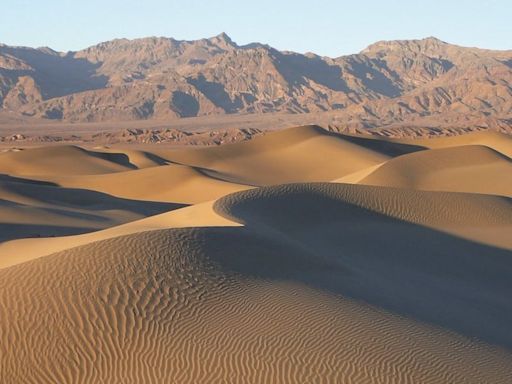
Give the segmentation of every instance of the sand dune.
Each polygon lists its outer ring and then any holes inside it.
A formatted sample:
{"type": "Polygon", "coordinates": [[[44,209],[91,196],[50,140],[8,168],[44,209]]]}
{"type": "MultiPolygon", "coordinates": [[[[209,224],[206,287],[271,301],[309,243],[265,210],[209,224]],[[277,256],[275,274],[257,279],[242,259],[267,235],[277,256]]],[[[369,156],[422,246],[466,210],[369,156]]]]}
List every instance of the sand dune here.
{"type": "Polygon", "coordinates": [[[183,150],[166,153],[158,152],[160,156],[174,162],[214,170],[226,180],[248,185],[266,185],[296,182],[327,181],[332,180],[388,160],[389,156],[381,152],[356,144],[344,139],[342,135],[332,134],[316,126],[304,126],[270,133],[247,142],[215,147],[192,150],[183,150]]]}
{"type": "Polygon", "coordinates": [[[72,236],[39,238],[28,238],[6,241],[0,244],[0,269],[4,268],[54,253],[95,242],[121,236],[162,229],[191,227],[230,226],[240,226],[238,222],[230,220],[216,213],[213,208],[215,202],[211,201],[179,209],[128,223],[99,231],[72,236]]]}
{"type": "Polygon", "coordinates": [[[512,177],[508,177],[512,172],[512,160],[504,155],[488,147],[480,145],[470,145],[447,148],[435,149],[418,152],[398,157],[387,162],[359,181],[363,184],[389,186],[429,190],[467,192],[512,196],[512,177]]]}
{"type": "Polygon", "coordinates": [[[45,147],[32,148],[14,152],[8,152],[0,153],[0,173],[22,175],[64,175],[87,174],[98,174],[116,172],[136,168],[135,165],[131,164],[127,155],[122,153],[110,153],[90,151],[76,146],[49,146],[45,147]]]}
{"type": "Polygon", "coordinates": [[[100,175],[50,177],[45,178],[66,187],[83,188],[107,193],[118,197],[141,200],[158,201],[191,204],[212,200],[229,193],[249,188],[251,186],[223,181],[215,172],[178,164],[170,164],[157,167],[100,175]]]}
{"type": "Polygon", "coordinates": [[[167,161],[152,153],[151,152],[131,149],[121,148],[113,148],[102,146],[98,146],[91,149],[98,153],[102,154],[108,158],[108,155],[115,157],[118,157],[124,155],[127,157],[129,163],[139,169],[152,167],[167,164],[167,161]]]}
{"type": "MultiPolygon", "coordinates": [[[[431,285],[427,292],[444,291],[444,303],[423,301],[421,306],[443,306],[450,300],[449,293],[453,289],[455,305],[463,305],[459,289],[466,285],[482,294],[482,306],[493,303],[492,296],[500,308],[506,310],[505,292],[512,288],[507,276],[512,270],[509,260],[510,252],[492,244],[492,238],[488,239],[487,245],[478,245],[473,237],[475,228],[505,228],[512,234],[512,200],[497,197],[443,193],[436,193],[327,183],[323,184],[298,184],[256,189],[229,195],[218,201],[215,207],[218,212],[254,231],[281,238],[282,243],[294,244],[308,251],[314,263],[340,264],[356,275],[366,269],[369,274],[363,279],[374,288],[380,283],[384,285],[375,289],[355,285],[353,293],[359,295],[359,288],[377,298],[389,288],[386,284],[431,285]],[[483,291],[488,288],[495,290],[496,295],[487,297],[483,291]],[[416,276],[414,270],[421,274],[432,274],[433,279],[416,276]],[[391,279],[395,274],[402,276],[403,283],[391,279]],[[399,273],[401,268],[407,269],[409,273],[399,273]],[[461,282],[460,288],[449,285],[461,282]],[[386,254],[379,252],[382,248],[387,248],[386,254]],[[370,236],[371,241],[364,241],[370,236]],[[468,234],[466,228],[472,229],[468,234]]],[[[325,284],[324,289],[339,289],[338,284],[344,285],[355,276],[345,277],[334,274],[332,281],[311,279],[312,284],[325,284]]],[[[421,311],[412,301],[420,299],[421,291],[417,286],[408,304],[403,309],[408,316],[411,310],[418,316],[421,311]]],[[[409,295],[405,292],[397,296],[391,294],[387,300],[394,301],[396,311],[401,307],[397,302],[409,295]]],[[[424,313],[440,322],[444,315],[431,308],[424,313]]],[[[468,306],[477,305],[478,295],[468,292],[468,306]]],[[[498,338],[507,344],[512,343],[504,333],[498,338]]],[[[469,325],[475,318],[464,319],[463,327],[469,325]]],[[[290,257],[298,262],[300,258],[290,253],[290,257]]],[[[512,240],[508,239],[508,248],[512,250],[512,240]]],[[[458,315],[451,313],[449,322],[458,315]]],[[[490,326],[490,333],[499,328],[490,326]]],[[[265,262],[260,267],[267,271],[265,262]]],[[[454,321],[454,328],[460,326],[454,321]]],[[[507,312],[512,315],[512,307],[507,312]]],[[[389,289],[390,293],[399,290],[389,289]]],[[[482,331],[483,322],[478,328],[482,331]]]]}
{"type": "MultiPolygon", "coordinates": [[[[41,382],[213,382],[222,381],[247,382],[480,382],[506,383],[510,377],[512,357],[506,351],[512,344],[508,330],[512,314],[507,304],[511,290],[508,251],[482,246],[358,207],[353,200],[367,200],[368,187],[328,184],[305,184],[243,192],[223,198],[216,205],[217,212],[245,223],[246,227],[181,229],[141,232],[98,242],[1,270],[0,302],[7,310],[3,320],[1,377],[14,382],[21,377],[41,382]],[[501,316],[489,317],[477,309],[481,306],[490,311],[500,311],[501,316]],[[31,275],[28,285],[15,283],[31,275]],[[24,371],[19,370],[18,361],[23,357],[24,371]],[[373,243],[364,241],[370,231],[373,243]],[[377,252],[385,245],[390,252],[377,252]]],[[[467,218],[448,213],[441,219],[458,223],[467,218]]],[[[376,207],[386,202],[378,195],[371,195],[376,207]]],[[[501,222],[489,213],[484,222],[501,222]]]]}
{"type": "Polygon", "coordinates": [[[510,175],[510,138],[496,134],[479,134],[435,140],[388,140],[328,133],[312,125],[263,135],[249,142],[205,148],[135,150],[131,149],[55,146],[0,153],[0,382],[50,383],[221,383],[509,383],[512,375],[511,297],[512,293],[512,184],[510,175]]]}
{"type": "Polygon", "coordinates": [[[408,139],[394,140],[398,143],[423,146],[430,149],[441,148],[447,148],[465,145],[480,145],[489,147],[505,155],[510,158],[512,158],[512,138],[508,135],[493,131],[486,131],[482,132],[476,132],[463,135],[448,137],[441,137],[429,139],[424,139],[406,140],[408,139]]]}
{"type": "MultiPolygon", "coordinates": [[[[512,250],[512,238],[505,235],[512,232],[512,199],[496,196],[461,193],[427,192],[402,189],[332,183],[330,184],[288,185],[266,189],[262,188],[227,196],[215,203],[219,212],[224,212],[223,205],[233,206],[232,200],[245,198],[260,201],[260,194],[273,193],[269,199],[265,197],[266,209],[255,207],[251,220],[258,216],[258,211],[267,216],[280,215],[294,226],[304,222],[309,226],[311,221],[309,216],[304,216],[304,209],[314,207],[310,213],[318,220],[328,219],[331,215],[337,217],[341,215],[333,204],[326,204],[325,209],[315,206],[316,200],[340,200],[344,204],[363,209],[378,215],[383,215],[409,223],[416,224],[452,234],[461,237],[512,250]],[[298,213],[294,220],[290,219],[296,206],[298,213]],[[315,203],[307,203],[304,194],[315,203]],[[280,200],[280,196],[285,196],[285,201],[280,200]],[[284,204],[290,205],[288,212],[284,204]]],[[[231,213],[226,217],[244,224],[243,215],[241,220],[231,213]]],[[[229,208],[230,213],[235,208],[229,208]]],[[[346,219],[350,222],[351,216],[346,219]]]]}
{"type": "Polygon", "coordinates": [[[179,204],[132,200],[118,198],[102,193],[85,189],[62,188],[51,183],[0,175],[0,242],[17,238],[59,236],[89,232],[117,225],[178,208],[184,205],[179,204]]]}

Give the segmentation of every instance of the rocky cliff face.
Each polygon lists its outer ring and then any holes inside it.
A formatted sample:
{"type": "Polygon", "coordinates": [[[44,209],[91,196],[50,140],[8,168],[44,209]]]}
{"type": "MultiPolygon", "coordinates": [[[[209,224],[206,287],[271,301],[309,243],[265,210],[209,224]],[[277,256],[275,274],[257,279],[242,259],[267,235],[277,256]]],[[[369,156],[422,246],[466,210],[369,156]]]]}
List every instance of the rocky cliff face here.
{"type": "Polygon", "coordinates": [[[261,44],[239,46],[226,35],[222,34],[213,38],[194,41],[179,41],[167,38],[122,39],[105,42],[78,52],[60,53],[47,48],[35,49],[0,45],[0,105],[2,110],[13,114],[69,121],[94,121],[175,118],[222,114],[280,112],[297,113],[336,111],[337,124],[370,127],[415,121],[426,117],[441,118],[448,124],[469,120],[491,125],[510,120],[512,113],[512,51],[492,51],[451,45],[434,38],[419,40],[380,42],[372,45],[358,54],[334,58],[283,52],[261,44]]]}

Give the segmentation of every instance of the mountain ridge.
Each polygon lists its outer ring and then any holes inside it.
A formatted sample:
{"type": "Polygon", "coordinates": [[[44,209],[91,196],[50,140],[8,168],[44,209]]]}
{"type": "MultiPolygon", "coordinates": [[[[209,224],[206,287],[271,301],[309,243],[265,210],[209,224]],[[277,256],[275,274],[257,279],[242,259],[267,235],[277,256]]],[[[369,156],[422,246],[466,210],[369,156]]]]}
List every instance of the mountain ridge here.
{"type": "Polygon", "coordinates": [[[58,52],[48,48],[13,47],[0,44],[0,112],[12,115],[70,122],[124,121],[154,119],[172,120],[189,117],[227,114],[335,112],[334,123],[338,127],[373,128],[396,124],[414,124],[425,118],[437,120],[444,125],[483,124],[490,128],[498,128],[497,120],[508,122],[512,116],[512,50],[497,51],[457,46],[433,37],[411,40],[378,41],[358,53],[335,58],[277,50],[267,45],[256,43],[239,46],[225,32],[211,38],[195,40],[180,40],[164,37],[150,37],[135,39],[113,39],[78,51],[58,52]]]}

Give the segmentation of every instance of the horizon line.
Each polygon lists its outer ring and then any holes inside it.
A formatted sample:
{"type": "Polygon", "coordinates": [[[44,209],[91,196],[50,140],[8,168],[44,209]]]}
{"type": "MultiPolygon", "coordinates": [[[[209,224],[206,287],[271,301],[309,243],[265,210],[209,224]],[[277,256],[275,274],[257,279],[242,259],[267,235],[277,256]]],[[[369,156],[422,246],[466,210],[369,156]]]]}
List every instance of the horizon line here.
{"type": "Polygon", "coordinates": [[[6,44],[0,41],[0,46],[15,48],[30,49],[38,50],[47,49],[60,54],[67,54],[79,52],[107,43],[115,41],[124,40],[129,42],[148,39],[163,39],[172,40],[178,42],[196,42],[204,40],[211,40],[217,38],[223,38],[235,47],[240,48],[248,47],[252,45],[259,45],[271,48],[283,52],[287,52],[301,54],[313,54],[320,57],[325,57],[334,58],[359,54],[371,46],[379,43],[394,42],[406,42],[430,40],[436,40],[442,43],[463,48],[486,50],[491,51],[506,52],[512,50],[512,48],[504,49],[494,49],[475,46],[462,45],[451,43],[432,35],[421,38],[411,38],[389,39],[377,40],[367,45],[358,52],[343,54],[336,56],[322,55],[309,50],[304,52],[300,52],[293,50],[276,48],[269,44],[256,41],[250,42],[246,44],[239,44],[229,36],[225,31],[213,36],[195,39],[178,39],[171,36],[158,35],[150,35],[138,37],[117,37],[110,39],[101,41],[77,50],[58,50],[46,45],[36,47],[27,45],[6,44]]]}

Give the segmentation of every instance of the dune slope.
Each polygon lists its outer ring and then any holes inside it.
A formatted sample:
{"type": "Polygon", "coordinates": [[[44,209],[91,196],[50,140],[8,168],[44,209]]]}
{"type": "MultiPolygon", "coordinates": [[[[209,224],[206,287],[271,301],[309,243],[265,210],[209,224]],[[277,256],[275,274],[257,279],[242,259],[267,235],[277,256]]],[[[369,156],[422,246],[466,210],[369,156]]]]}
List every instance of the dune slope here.
{"type": "Polygon", "coordinates": [[[395,189],[324,183],[287,185],[239,192],[218,200],[214,209],[226,218],[245,224],[241,227],[186,228],[141,232],[99,241],[0,270],[2,317],[0,376],[2,381],[53,382],[237,382],[442,383],[507,383],[512,372],[512,340],[508,331],[512,315],[508,300],[512,292],[510,250],[482,244],[444,232],[445,228],[462,228],[477,221],[484,227],[510,225],[510,201],[504,198],[445,193],[440,199],[468,196],[468,200],[448,211],[432,208],[439,193],[407,191],[399,198],[395,189]],[[468,209],[484,203],[480,211],[468,209]]]}
{"type": "Polygon", "coordinates": [[[71,236],[64,236],[41,238],[24,238],[0,242],[0,269],[4,268],[75,247],[99,241],[142,232],[173,228],[224,226],[241,226],[238,222],[225,218],[214,211],[214,201],[198,204],[145,218],[102,230],[71,236]]]}
{"type": "Polygon", "coordinates": [[[17,238],[59,236],[89,232],[117,225],[183,207],[183,204],[167,203],[124,199],[87,189],[64,188],[51,183],[0,175],[0,242],[17,238]]]}
{"type": "Polygon", "coordinates": [[[266,185],[296,182],[329,181],[388,160],[390,156],[383,152],[357,144],[345,139],[342,135],[330,133],[317,126],[303,126],[270,133],[247,142],[193,150],[189,149],[164,153],[158,152],[160,156],[174,162],[210,169],[215,171],[226,180],[244,184],[257,185],[266,185]]]}
{"type": "Polygon", "coordinates": [[[80,147],[63,145],[61,146],[50,146],[26,149],[18,151],[9,151],[0,153],[0,173],[13,175],[36,176],[55,175],[98,174],[116,172],[136,168],[136,166],[130,163],[129,158],[125,153],[110,153],[87,150],[80,147]]]}
{"type": "Polygon", "coordinates": [[[427,139],[426,138],[410,139],[405,139],[391,140],[394,142],[409,145],[416,145],[431,149],[448,148],[467,145],[479,145],[491,148],[512,159],[512,139],[510,135],[490,130],[488,131],[478,132],[474,132],[466,134],[447,137],[439,137],[427,139]]]}
{"type": "Polygon", "coordinates": [[[512,160],[506,156],[486,146],[476,145],[468,145],[448,148],[434,149],[404,155],[390,160],[358,182],[364,184],[428,190],[466,192],[481,193],[508,196],[512,196],[512,172],[512,160]]]}
{"type": "Polygon", "coordinates": [[[110,194],[122,198],[150,201],[172,202],[182,204],[194,204],[212,200],[233,192],[250,188],[250,186],[224,180],[213,171],[177,164],[170,164],[160,166],[101,175],[65,176],[56,176],[45,179],[66,187],[88,189],[110,194]]]}

